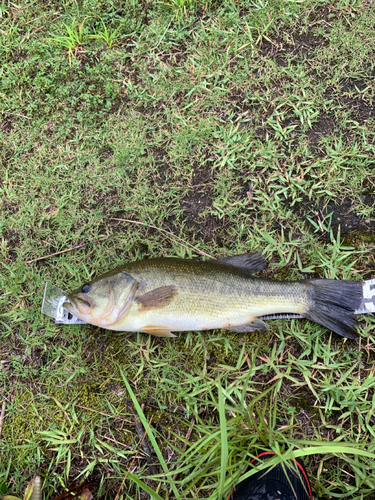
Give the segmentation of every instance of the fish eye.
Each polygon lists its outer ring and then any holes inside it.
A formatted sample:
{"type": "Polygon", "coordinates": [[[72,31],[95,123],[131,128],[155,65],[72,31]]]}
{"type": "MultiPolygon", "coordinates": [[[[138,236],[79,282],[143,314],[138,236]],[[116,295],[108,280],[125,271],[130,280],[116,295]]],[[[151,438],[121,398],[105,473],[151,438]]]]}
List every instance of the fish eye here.
{"type": "Polygon", "coordinates": [[[84,284],[81,288],[81,292],[84,293],[86,293],[90,291],[91,287],[89,284],[84,284]]]}

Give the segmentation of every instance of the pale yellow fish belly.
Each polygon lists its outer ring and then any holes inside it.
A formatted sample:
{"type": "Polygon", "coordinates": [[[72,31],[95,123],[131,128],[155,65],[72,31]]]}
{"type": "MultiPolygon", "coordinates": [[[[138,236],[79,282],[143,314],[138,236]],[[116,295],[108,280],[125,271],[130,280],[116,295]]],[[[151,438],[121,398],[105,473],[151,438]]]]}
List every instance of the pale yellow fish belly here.
{"type": "Polygon", "coordinates": [[[140,305],[134,302],[131,306],[127,315],[115,324],[109,325],[105,328],[117,331],[149,331],[153,329],[168,330],[173,332],[186,331],[196,331],[216,329],[229,329],[234,327],[251,323],[259,317],[271,314],[288,313],[303,314],[306,309],[305,304],[292,301],[279,295],[267,297],[266,301],[262,298],[255,297],[241,301],[228,297],[213,303],[209,300],[202,298],[181,297],[176,301],[166,307],[142,311],[140,305]]]}

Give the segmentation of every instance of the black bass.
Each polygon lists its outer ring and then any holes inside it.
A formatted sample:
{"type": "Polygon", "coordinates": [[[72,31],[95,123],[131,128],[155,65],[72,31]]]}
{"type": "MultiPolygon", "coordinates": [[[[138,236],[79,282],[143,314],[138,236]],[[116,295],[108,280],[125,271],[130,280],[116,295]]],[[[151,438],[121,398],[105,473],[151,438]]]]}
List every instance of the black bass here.
{"type": "Polygon", "coordinates": [[[198,330],[224,329],[237,332],[248,332],[258,329],[268,329],[264,319],[275,314],[296,314],[315,322],[344,337],[356,338],[354,327],[357,323],[354,312],[360,305],[362,298],[362,283],[342,280],[314,279],[294,281],[274,281],[253,276],[267,264],[259,253],[252,253],[211,261],[197,261],[172,258],[159,258],[132,262],[100,276],[68,295],[63,307],[77,317],[88,323],[112,330],[119,331],[146,332],[158,336],[173,337],[172,332],[198,330]]]}

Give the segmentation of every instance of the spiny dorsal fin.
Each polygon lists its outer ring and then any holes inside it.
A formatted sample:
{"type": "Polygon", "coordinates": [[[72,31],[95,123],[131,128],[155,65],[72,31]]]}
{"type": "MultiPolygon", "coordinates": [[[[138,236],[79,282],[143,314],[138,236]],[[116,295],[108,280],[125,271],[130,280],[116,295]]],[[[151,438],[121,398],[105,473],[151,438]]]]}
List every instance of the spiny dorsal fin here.
{"type": "Polygon", "coordinates": [[[171,302],[178,292],[176,285],[170,285],[157,288],[141,296],[136,298],[135,301],[141,304],[140,311],[143,311],[161,308],[167,306],[171,302]]]}
{"type": "Polygon", "coordinates": [[[255,330],[267,330],[269,326],[265,322],[258,318],[253,321],[253,322],[233,327],[229,327],[228,330],[236,332],[251,332],[255,330]]]}
{"type": "Polygon", "coordinates": [[[222,258],[218,259],[219,262],[231,265],[239,268],[248,273],[256,273],[262,270],[266,265],[266,260],[261,254],[257,252],[252,252],[254,253],[249,253],[227,257],[222,258]]]}

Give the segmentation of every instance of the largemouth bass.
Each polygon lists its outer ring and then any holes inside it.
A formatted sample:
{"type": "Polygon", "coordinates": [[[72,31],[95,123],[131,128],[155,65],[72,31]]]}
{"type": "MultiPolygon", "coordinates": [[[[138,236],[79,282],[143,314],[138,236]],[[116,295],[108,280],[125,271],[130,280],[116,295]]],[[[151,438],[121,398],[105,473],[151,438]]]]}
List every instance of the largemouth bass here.
{"type": "Polygon", "coordinates": [[[248,332],[258,329],[268,329],[264,320],[272,314],[296,314],[315,322],[344,337],[356,338],[354,327],[357,323],[354,312],[362,301],[362,283],[342,280],[310,279],[291,282],[270,280],[253,276],[267,264],[259,253],[251,253],[212,261],[197,261],[172,258],[160,258],[131,262],[98,277],[68,295],[63,307],[77,317],[88,323],[112,330],[119,331],[146,332],[157,336],[174,337],[172,332],[198,330],[224,329],[237,332],[248,332]]]}

